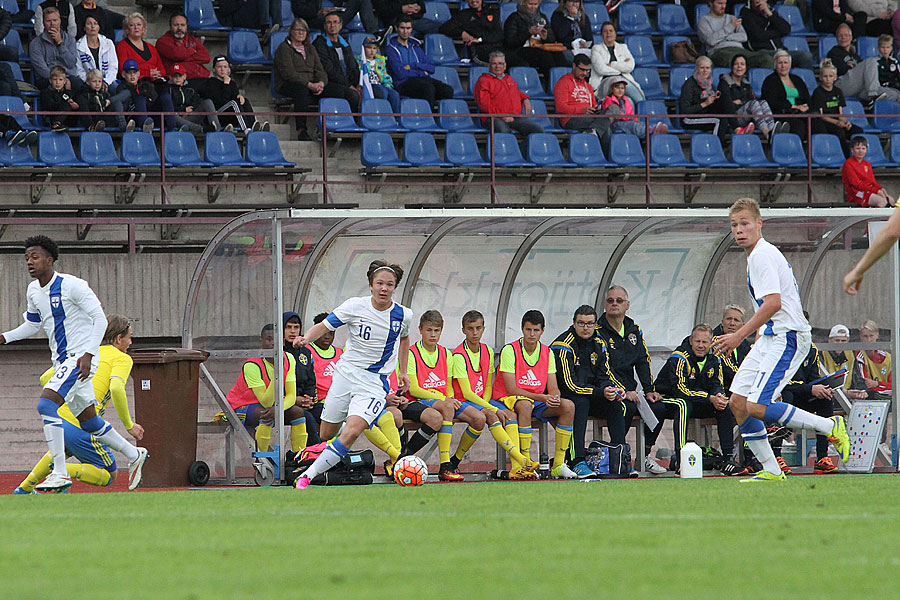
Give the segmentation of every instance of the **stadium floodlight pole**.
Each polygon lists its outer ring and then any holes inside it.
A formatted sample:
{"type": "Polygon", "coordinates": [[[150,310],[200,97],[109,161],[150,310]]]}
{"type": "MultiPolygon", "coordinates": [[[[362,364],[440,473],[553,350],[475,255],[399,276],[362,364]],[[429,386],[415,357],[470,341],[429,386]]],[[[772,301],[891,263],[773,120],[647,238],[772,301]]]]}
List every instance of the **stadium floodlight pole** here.
{"type": "Polygon", "coordinates": [[[274,313],[273,320],[276,328],[276,332],[274,348],[275,352],[273,370],[275,386],[275,422],[277,426],[275,466],[277,475],[276,479],[283,479],[284,435],[284,391],[285,387],[284,356],[284,327],[282,315],[284,311],[282,274],[283,268],[282,220],[276,215],[272,215],[272,264],[274,300],[274,313]],[[277,328],[277,323],[282,323],[282,329],[277,328]]]}

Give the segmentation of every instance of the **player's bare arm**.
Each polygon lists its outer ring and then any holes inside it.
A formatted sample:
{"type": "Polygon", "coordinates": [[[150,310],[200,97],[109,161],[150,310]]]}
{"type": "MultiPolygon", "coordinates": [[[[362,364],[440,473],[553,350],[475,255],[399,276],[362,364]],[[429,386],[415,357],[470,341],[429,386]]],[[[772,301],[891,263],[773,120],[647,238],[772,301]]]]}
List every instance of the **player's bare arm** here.
{"type": "Polygon", "coordinates": [[[900,212],[894,210],[885,227],[881,230],[872,244],[857,264],[843,279],[843,289],[847,294],[856,295],[860,287],[865,274],[900,238],[900,212]]]}

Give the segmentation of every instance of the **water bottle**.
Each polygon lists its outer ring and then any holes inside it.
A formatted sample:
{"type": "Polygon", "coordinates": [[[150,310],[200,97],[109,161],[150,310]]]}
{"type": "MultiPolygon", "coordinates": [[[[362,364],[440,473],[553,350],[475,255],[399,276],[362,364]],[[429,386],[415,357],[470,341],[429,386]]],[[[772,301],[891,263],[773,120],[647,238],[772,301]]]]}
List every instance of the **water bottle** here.
{"type": "Polygon", "coordinates": [[[545,453],[541,453],[539,459],[540,462],[539,467],[539,472],[541,479],[548,479],[550,476],[550,471],[549,456],[545,453]]]}
{"type": "Polygon", "coordinates": [[[681,448],[680,455],[680,478],[701,478],[703,475],[703,469],[702,450],[695,442],[690,441],[681,448]]]}
{"type": "Polygon", "coordinates": [[[504,469],[498,470],[499,469],[494,469],[490,471],[490,478],[496,480],[509,480],[509,470],[504,469]]]}

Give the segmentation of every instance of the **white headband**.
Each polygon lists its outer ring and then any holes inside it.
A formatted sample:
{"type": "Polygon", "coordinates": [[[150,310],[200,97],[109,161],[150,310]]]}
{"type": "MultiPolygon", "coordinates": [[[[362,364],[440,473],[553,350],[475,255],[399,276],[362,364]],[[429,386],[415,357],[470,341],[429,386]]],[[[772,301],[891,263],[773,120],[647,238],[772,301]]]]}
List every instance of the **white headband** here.
{"type": "Polygon", "coordinates": [[[380,266],[373,271],[373,275],[378,271],[384,269],[384,270],[388,270],[394,274],[396,276],[397,274],[395,270],[388,266],[380,266]]]}

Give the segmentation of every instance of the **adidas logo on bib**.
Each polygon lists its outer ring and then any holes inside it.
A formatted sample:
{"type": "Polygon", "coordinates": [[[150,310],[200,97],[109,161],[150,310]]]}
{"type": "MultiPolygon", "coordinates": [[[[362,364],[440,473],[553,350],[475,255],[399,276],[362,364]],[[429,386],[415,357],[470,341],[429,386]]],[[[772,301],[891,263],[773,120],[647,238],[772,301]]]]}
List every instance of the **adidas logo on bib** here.
{"type": "Polygon", "coordinates": [[[523,377],[519,378],[518,383],[521,386],[533,386],[538,385],[542,382],[536,377],[530,368],[523,377]]]}
{"type": "Polygon", "coordinates": [[[445,381],[440,378],[434,372],[430,372],[422,386],[424,390],[425,389],[429,389],[441,387],[445,386],[445,381]]]}
{"type": "Polygon", "coordinates": [[[323,372],[323,376],[329,377],[334,375],[335,370],[334,363],[329,363],[325,368],[323,372]]]}

